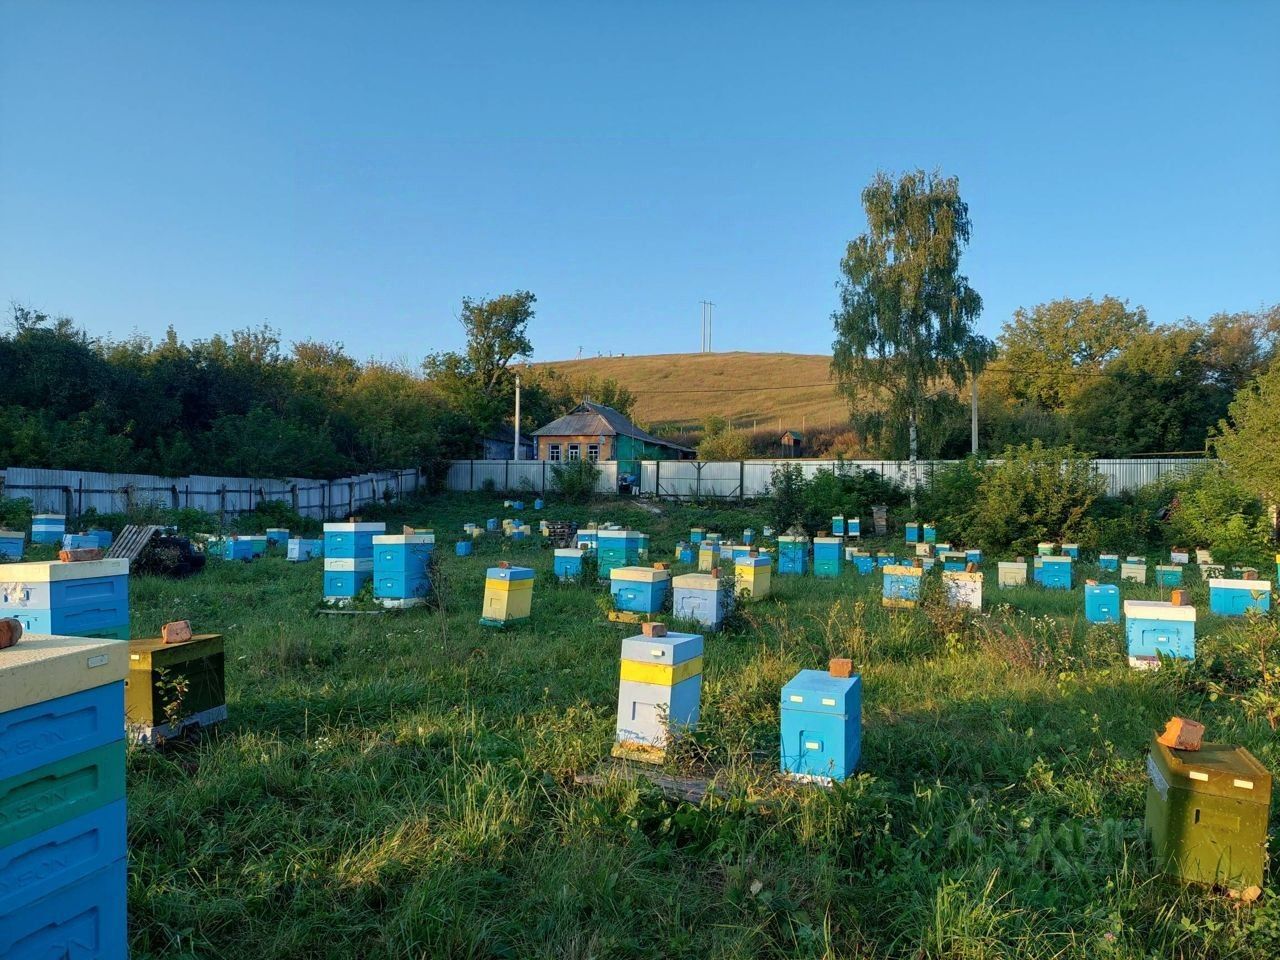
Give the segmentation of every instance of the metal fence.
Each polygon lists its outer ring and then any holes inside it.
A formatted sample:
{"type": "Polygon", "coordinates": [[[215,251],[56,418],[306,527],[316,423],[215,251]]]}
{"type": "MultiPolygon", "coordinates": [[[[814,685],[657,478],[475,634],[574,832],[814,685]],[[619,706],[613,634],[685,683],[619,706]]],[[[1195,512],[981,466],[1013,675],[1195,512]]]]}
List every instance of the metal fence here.
{"type": "Polygon", "coordinates": [[[31,499],[36,512],[62,513],[74,519],[92,508],[99,513],[126,512],[132,508],[151,505],[169,508],[193,508],[227,518],[254,510],[262,501],[282,500],[302,515],[316,519],[342,518],[365,504],[400,498],[418,489],[422,482],[421,471],[414,469],[368,473],[332,480],[296,478],[273,479],[200,476],[172,478],[138,474],[119,474],[10,467],[0,474],[0,493],[7,497],[31,499]]]}
{"type": "MultiPolygon", "coordinates": [[[[777,459],[716,462],[686,461],[640,461],[636,467],[637,493],[664,498],[755,498],[765,494],[776,466],[797,464],[808,478],[823,470],[847,472],[861,468],[906,486],[910,475],[910,461],[777,459]]],[[[452,461],[445,480],[447,490],[476,491],[487,489],[509,492],[527,491],[538,492],[554,489],[552,465],[544,461],[462,460],[452,461]]],[[[1136,489],[1165,476],[1185,473],[1200,460],[1167,458],[1101,459],[1093,461],[1097,472],[1106,479],[1108,494],[1115,495],[1136,489]]],[[[602,493],[617,492],[618,466],[616,462],[601,462],[597,490],[602,493]]],[[[921,482],[927,482],[935,469],[958,461],[919,461],[918,465],[921,482]]]]}

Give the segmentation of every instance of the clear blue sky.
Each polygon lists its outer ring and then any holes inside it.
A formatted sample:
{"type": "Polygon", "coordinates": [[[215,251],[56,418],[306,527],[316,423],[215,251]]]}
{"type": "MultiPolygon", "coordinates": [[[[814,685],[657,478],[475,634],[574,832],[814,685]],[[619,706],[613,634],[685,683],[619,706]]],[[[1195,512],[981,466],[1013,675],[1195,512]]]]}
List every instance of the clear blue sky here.
{"type": "Polygon", "coordinates": [[[985,301],[982,329],[993,335],[1016,307],[1059,297],[1112,294],[1146,305],[1157,322],[1280,301],[1280,3],[610,4],[37,3],[0,4],[0,298],[72,316],[95,334],[159,336],[170,323],[187,339],[268,321],[287,339],[342,340],[354,355],[414,360],[462,341],[455,317],[461,298],[528,288],[539,296],[535,357],[697,350],[701,298],[716,301],[717,349],[827,351],[838,261],[848,240],[865,228],[858,194],[877,169],[936,168],[959,176],[975,229],[964,267],[985,301]]]}

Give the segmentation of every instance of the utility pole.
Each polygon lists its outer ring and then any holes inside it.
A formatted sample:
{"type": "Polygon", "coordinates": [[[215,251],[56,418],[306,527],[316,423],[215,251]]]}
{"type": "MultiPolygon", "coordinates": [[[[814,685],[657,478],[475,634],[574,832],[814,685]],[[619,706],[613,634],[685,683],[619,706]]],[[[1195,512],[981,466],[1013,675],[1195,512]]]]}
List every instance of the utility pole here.
{"type": "Polygon", "coordinates": [[[976,457],[978,453],[978,388],[976,376],[971,376],[971,454],[976,457]]]}
{"type": "Polygon", "coordinates": [[[520,454],[520,428],[521,406],[521,387],[520,376],[516,374],[515,383],[515,398],[514,431],[513,459],[518,461],[521,459],[520,454]]]}
{"type": "Polygon", "coordinates": [[[704,300],[701,302],[703,310],[702,315],[703,341],[702,352],[712,352],[712,310],[714,303],[710,301],[704,300]]]}

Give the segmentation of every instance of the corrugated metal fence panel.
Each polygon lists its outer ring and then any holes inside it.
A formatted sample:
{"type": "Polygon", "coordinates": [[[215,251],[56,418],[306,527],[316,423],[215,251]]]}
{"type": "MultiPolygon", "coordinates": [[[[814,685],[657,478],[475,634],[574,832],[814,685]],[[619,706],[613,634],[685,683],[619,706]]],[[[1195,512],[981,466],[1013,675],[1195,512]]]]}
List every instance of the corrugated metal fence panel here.
{"type": "Polygon", "coordinates": [[[164,507],[196,509],[229,516],[253,510],[262,500],[280,500],[293,505],[302,515],[322,519],[341,516],[365,504],[406,495],[417,489],[420,479],[418,470],[384,471],[330,481],[300,478],[274,479],[198,476],[168,478],[149,475],[104,473],[11,467],[4,471],[4,496],[31,499],[37,512],[64,512],[73,518],[92,508],[100,513],[122,512],[133,506],[158,505],[164,507]]]}
{"type": "MultiPolygon", "coordinates": [[[[910,477],[910,461],[875,461],[781,459],[706,463],[694,461],[644,461],[639,464],[639,493],[667,498],[714,497],[760,497],[766,494],[776,467],[783,465],[798,465],[805,476],[811,478],[823,469],[838,472],[859,469],[871,471],[905,486],[910,477]]],[[[1170,474],[1183,474],[1201,460],[1141,458],[1093,461],[1097,472],[1106,479],[1108,492],[1113,495],[1136,489],[1170,474]]],[[[518,490],[517,480],[536,471],[539,461],[475,461],[453,461],[446,477],[447,490],[482,490],[484,478],[492,478],[496,490],[518,490]]],[[[602,494],[616,490],[617,463],[603,462],[598,489],[602,494]]],[[[920,483],[927,483],[935,470],[959,461],[919,461],[917,466],[920,483]]],[[[535,490],[552,489],[551,477],[548,471],[545,487],[534,485],[535,490]]]]}

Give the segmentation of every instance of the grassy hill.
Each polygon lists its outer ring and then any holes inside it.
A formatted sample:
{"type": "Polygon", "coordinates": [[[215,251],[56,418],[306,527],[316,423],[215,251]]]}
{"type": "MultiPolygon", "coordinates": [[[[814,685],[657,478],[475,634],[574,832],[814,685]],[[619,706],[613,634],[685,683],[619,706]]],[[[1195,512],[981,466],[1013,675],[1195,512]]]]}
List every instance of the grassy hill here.
{"type": "Polygon", "coordinates": [[[730,418],[738,428],[767,430],[784,429],[810,429],[839,425],[847,421],[847,408],[828,378],[830,356],[780,353],[727,352],[723,353],[666,354],[587,358],[534,365],[555,368],[567,376],[594,376],[614,379],[636,394],[635,418],[651,426],[696,424],[712,414],[730,418]]]}

